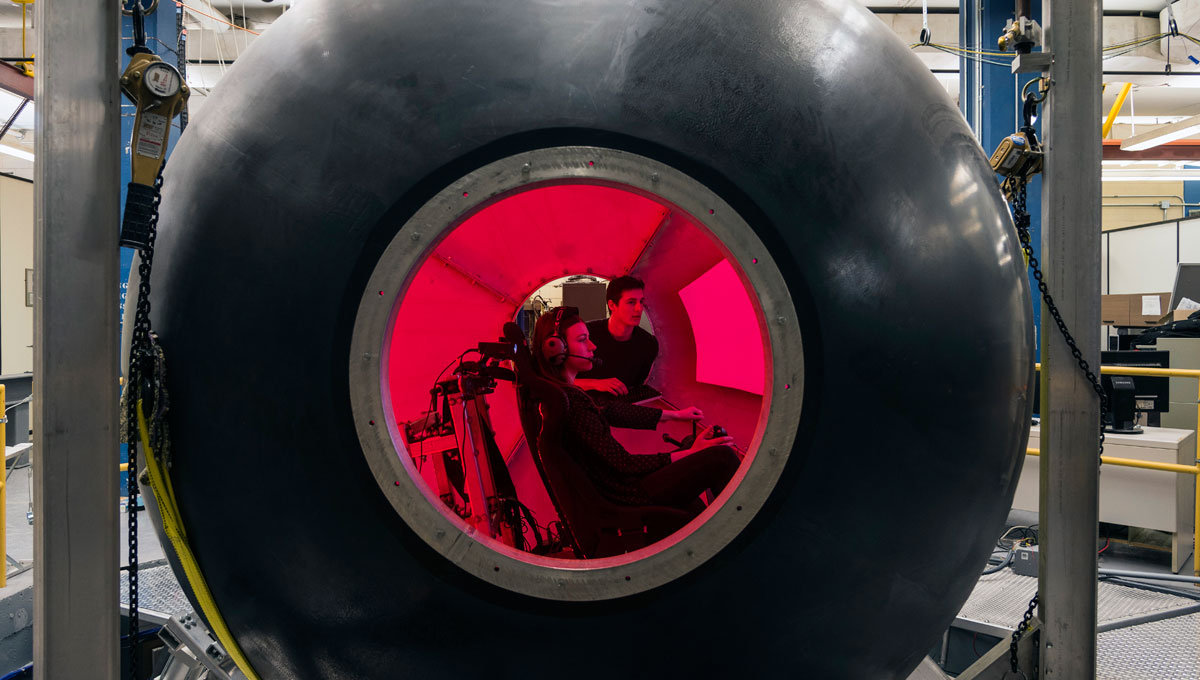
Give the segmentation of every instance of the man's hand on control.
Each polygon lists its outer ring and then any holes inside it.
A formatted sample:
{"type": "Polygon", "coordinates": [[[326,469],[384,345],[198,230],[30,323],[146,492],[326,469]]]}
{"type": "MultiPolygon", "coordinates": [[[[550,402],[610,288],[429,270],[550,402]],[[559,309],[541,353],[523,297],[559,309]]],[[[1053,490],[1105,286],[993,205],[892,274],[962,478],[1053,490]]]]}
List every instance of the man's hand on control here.
{"type": "Polygon", "coordinates": [[[716,446],[733,446],[733,437],[726,435],[713,437],[715,426],[706,429],[700,436],[698,436],[694,441],[693,445],[688,449],[671,453],[671,462],[676,462],[693,454],[708,448],[716,446]]]}
{"type": "Polygon", "coordinates": [[[688,407],[683,409],[674,411],[663,411],[662,420],[697,421],[703,419],[703,413],[698,407],[688,407]]]}

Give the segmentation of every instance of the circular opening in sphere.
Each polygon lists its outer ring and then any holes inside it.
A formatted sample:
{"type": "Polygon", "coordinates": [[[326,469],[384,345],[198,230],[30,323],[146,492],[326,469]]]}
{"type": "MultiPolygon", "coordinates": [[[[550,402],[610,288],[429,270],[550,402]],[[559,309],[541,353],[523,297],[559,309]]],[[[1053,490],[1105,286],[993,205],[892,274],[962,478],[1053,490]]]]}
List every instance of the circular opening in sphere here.
{"type": "Polygon", "coordinates": [[[449,186],[404,224],[374,270],[356,320],[351,377],[366,379],[351,393],[361,441],[381,488],[410,527],[448,558],[483,579],[520,592],[553,599],[609,599],[654,587],[699,565],[732,539],[769,495],[791,447],[802,391],[783,387],[802,374],[799,332],[782,278],[748,224],[711,192],[676,170],[630,153],[592,149],[545,149],[499,161],[449,186]],[[587,178],[572,176],[570,163],[552,162],[563,155],[582,154],[590,161],[587,178]],[[362,426],[373,419],[389,427],[362,426]]]}

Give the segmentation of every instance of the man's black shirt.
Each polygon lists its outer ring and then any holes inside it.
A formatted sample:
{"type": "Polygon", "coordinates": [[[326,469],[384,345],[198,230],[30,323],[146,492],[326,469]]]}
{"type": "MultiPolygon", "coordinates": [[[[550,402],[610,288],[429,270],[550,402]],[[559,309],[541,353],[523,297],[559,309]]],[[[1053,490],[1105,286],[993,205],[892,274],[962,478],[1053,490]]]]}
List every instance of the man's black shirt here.
{"type": "Polygon", "coordinates": [[[602,366],[578,375],[579,378],[592,379],[618,378],[630,389],[645,383],[658,352],[659,346],[657,339],[653,335],[639,327],[635,327],[629,340],[622,342],[613,338],[607,327],[607,320],[601,319],[587,323],[590,339],[596,346],[595,355],[604,361],[602,366]]]}

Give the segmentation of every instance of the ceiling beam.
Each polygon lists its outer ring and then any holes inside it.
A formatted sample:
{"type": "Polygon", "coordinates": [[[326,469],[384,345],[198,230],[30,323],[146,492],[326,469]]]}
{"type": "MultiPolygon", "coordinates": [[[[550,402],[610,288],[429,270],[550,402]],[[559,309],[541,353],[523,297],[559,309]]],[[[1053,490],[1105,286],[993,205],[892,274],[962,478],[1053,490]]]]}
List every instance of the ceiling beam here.
{"type": "Polygon", "coordinates": [[[1200,161],[1200,140],[1178,140],[1140,151],[1127,151],[1120,148],[1121,140],[1103,140],[1102,160],[1148,160],[1171,161],[1200,161]]]}
{"type": "Polygon", "coordinates": [[[26,99],[34,99],[34,79],[25,75],[21,69],[0,61],[0,88],[11,93],[26,99]]]}

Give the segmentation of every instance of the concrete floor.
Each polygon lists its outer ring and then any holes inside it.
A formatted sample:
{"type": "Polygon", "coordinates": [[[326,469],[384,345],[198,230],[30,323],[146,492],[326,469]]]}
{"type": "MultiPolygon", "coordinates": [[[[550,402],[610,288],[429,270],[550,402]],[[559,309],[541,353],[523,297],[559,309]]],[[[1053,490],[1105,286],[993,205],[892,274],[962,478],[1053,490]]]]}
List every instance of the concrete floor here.
{"type": "MultiPolygon", "coordinates": [[[[32,488],[31,468],[25,464],[9,471],[6,492],[6,551],[8,556],[26,563],[32,563],[34,550],[33,545],[34,527],[26,516],[32,511],[30,495],[32,488]]],[[[149,518],[144,511],[139,513],[138,532],[139,562],[147,562],[164,559],[164,553],[149,518]]],[[[119,527],[120,566],[128,565],[127,544],[128,531],[127,517],[122,504],[113,508],[114,518],[119,527]]],[[[0,598],[16,590],[32,585],[32,572],[26,572],[9,580],[7,586],[0,589],[0,598]]],[[[10,564],[9,571],[14,570],[10,564]]]]}
{"type": "MultiPolygon", "coordinates": [[[[7,579],[7,585],[0,589],[0,621],[11,621],[11,626],[0,624],[0,676],[22,667],[32,661],[32,610],[33,570],[28,570],[7,579]]],[[[9,471],[6,487],[6,551],[9,556],[27,565],[32,565],[34,553],[34,525],[30,523],[27,513],[31,512],[30,493],[32,486],[31,469],[25,461],[18,461],[18,465],[9,471]]],[[[144,511],[138,514],[139,564],[164,560],[164,554],[151,522],[144,511]]],[[[123,507],[113,507],[113,516],[119,527],[120,565],[127,565],[127,517],[123,507]]],[[[17,568],[9,563],[8,572],[12,573],[17,568]]]]}

